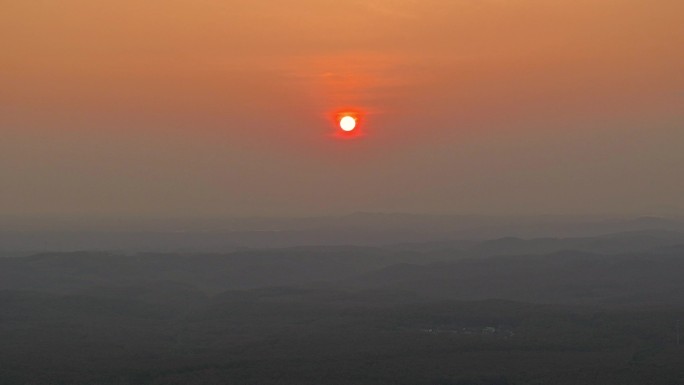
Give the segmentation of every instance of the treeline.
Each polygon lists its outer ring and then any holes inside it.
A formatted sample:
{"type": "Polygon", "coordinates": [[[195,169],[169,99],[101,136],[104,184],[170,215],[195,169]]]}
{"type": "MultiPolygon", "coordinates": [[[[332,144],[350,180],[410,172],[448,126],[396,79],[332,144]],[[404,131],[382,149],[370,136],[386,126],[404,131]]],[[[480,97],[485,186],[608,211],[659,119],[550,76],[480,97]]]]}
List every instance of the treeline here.
{"type": "Polygon", "coordinates": [[[287,288],[228,293],[195,303],[153,302],[138,299],[3,292],[0,298],[1,379],[0,384],[206,384],[230,383],[245,384],[417,384],[644,384],[672,384],[684,379],[684,348],[676,346],[676,320],[684,315],[681,308],[607,310],[593,307],[537,305],[503,301],[445,302],[402,304],[401,293],[377,295],[339,291],[294,290],[287,288]]]}

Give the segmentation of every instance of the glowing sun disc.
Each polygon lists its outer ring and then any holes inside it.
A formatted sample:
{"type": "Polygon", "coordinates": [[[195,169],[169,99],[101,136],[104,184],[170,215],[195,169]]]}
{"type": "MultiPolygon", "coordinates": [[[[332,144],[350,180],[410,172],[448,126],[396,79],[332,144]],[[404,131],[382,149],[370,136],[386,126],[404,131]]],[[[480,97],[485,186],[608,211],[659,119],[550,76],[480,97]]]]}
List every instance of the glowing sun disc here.
{"type": "Polygon", "coordinates": [[[351,116],[346,116],[342,117],[339,122],[340,128],[344,131],[349,132],[353,130],[356,126],[356,119],[355,119],[351,116]]]}

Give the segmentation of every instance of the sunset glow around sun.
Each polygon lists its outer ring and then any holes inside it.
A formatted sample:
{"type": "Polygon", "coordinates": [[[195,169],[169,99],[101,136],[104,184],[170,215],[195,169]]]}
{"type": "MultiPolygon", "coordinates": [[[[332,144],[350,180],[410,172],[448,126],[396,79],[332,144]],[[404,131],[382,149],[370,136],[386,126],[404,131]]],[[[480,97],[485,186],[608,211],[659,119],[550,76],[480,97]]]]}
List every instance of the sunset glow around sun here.
{"type": "Polygon", "coordinates": [[[364,137],[366,133],[365,132],[366,125],[364,117],[365,112],[357,108],[347,108],[338,110],[331,115],[334,131],[333,137],[344,140],[351,139],[358,139],[364,137]]]}
{"type": "Polygon", "coordinates": [[[346,115],[341,118],[339,124],[341,129],[346,132],[350,132],[355,129],[356,125],[356,119],[350,115],[346,115]]]}

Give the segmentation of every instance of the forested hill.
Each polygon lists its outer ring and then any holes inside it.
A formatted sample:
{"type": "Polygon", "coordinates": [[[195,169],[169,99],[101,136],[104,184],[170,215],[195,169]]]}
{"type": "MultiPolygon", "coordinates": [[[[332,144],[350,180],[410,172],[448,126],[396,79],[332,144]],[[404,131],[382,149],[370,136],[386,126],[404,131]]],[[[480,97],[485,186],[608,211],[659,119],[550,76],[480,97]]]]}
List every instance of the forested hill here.
{"type": "Polygon", "coordinates": [[[677,344],[677,323],[684,318],[684,243],[678,232],[637,232],[597,237],[532,239],[506,238],[484,241],[410,242],[380,246],[315,246],[242,251],[216,254],[168,253],[54,252],[0,260],[0,385],[39,385],[282,384],[530,385],[534,384],[667,385],[684,383],[684,347],[677,344]]]}

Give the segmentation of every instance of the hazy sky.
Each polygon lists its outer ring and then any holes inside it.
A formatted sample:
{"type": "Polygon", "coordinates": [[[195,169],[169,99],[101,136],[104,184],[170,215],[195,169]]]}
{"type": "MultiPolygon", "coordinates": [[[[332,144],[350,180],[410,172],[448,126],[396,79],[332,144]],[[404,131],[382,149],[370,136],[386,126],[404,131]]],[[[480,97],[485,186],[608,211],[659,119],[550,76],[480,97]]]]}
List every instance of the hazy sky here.
{"type": "Polygon", "coordinates": [[[646,213],[684,206],[684,0],[384,0],[362,1],[318,0],[261,1],[201,0],[0,0],[0,215],[213,216],[341,214],[358,211],[514,214],[567,213],[646,213]],[[335,113],[343,109],[358,111],[363,135],[344,140],[336,136],[335,113]]]}

